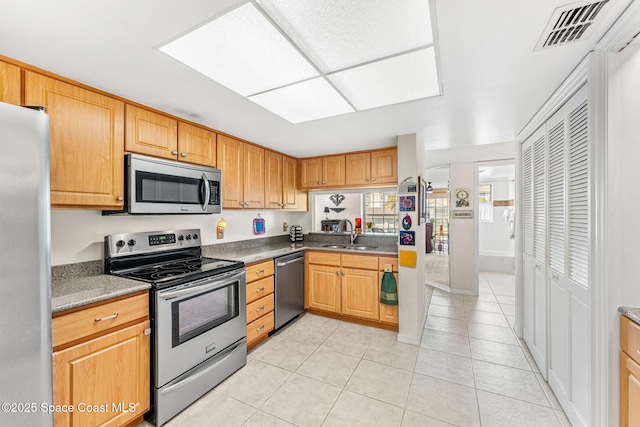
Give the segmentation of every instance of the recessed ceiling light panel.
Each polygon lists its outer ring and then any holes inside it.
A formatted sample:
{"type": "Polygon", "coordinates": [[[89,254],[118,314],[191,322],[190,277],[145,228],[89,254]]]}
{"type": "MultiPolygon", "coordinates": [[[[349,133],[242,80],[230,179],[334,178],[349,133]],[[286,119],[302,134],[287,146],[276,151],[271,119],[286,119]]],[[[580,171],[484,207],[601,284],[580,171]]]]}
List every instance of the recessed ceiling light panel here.
{"type": "Polygon", "coordinates": [[[358,110],[374,108],[439,95],[440,91],[436,66],[435,49],[431,47],[388,59],[345,70],[328,76],[335,85],[358,110]]]}
{"type": "Polygon", "coordinates": [[[357,1],[351,0],[257,0],[257,2],[323,72],[328,73],[427,45],[431,45],[433,41],[429,4],[427,0],[404,0],[400,1],[378,0],[357,1]]]}
{"type": "Polygon", "coordinates": [[[249,99],[280,116],[294,124],[351,112],[355,111],[335,90],[324,78],[318,78],[248,97],[249,99]]]}
{"type": "Polygon", "coordinates": [[[318,75],[317,71],[257,9],[253,4],[248,3],[192,31],[160,48],[164,52],[197,71],[240,94],[246,96],[268,90],[313,77],[318,75]]]}

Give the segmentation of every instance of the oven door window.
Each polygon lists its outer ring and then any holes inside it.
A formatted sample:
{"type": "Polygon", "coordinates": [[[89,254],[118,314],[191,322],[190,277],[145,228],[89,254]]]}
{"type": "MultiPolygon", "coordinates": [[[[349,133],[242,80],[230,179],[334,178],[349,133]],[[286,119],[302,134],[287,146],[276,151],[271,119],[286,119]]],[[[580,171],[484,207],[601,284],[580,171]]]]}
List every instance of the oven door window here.
{"type": "Polygon", "coordinates": [[[235,282],[223,287],[198,294],[172,303],[172,347],[175,347],[238,316],[239,312],[239,283],[235,282]]]}
{"type": "Polygon", "coordinates": [[[204,198],[204,183],[202,179],[190,178],[163,174],[140,171],[136,171],[135,175],[136,185],[136,202],[160,203],[191,204],[202,205],[204,198]]]}

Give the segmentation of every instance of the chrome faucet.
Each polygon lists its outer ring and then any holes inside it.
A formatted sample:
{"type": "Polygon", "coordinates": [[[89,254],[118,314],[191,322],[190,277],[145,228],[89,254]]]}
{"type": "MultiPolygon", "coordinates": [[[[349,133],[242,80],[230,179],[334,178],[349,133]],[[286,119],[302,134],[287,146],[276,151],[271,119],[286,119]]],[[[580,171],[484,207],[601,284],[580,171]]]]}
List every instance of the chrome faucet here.
{"type": "Polygon", "coordinates": [[[349,224],[350,228],[350,244],[353,245],[357,236],[357,234],[354,229],[353,226],[352,222],[348,219],[341,219],[338,225],[338,230],[342,230],[345,222],[349,224]]]}

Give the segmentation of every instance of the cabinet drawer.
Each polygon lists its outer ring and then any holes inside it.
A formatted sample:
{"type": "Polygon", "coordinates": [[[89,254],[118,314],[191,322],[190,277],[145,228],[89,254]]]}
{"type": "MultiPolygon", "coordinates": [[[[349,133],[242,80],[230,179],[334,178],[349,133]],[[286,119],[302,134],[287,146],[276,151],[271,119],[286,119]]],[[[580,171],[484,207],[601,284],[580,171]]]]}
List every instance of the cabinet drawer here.
{"type": "Polygon", "coordinates": [[[620,328],[621,332],[621,340],[620,345],[622,350],[638,363],[640,363],[640,326],[622,315],[620,328]]]}
{"type": "Polygon", "coordinates": [[[384,265],[387,264],[392,264],[393,268],[393,272],[398,272],[398,258],[396,257],[381,257],[383,256],[379,257],[379,267],[378,267],[380,271],[384,271],[384,265]]]}
{"type": "Polygon", "coordinates": [[[274,280],[273,276],[272,276],[256,281],[246,286],[247,295],[246,300],[247,304],[257,300],[269,294],[274,292],[274,280]]]}
{"type": "Polygon", "coordinates": [[[342,267],[354,268],[378,271],[378,257],[376,256],[355,255],[343,254],[342,257],[342,267]]]}
{"type": "Polygon", "coordinates": [[[53,344],[54,348],[110,329],[138,319],[147,319],[149,314],[148,301],[148,293],[127,298],[110,302],[53,318],[52,322],[53,344]]]}
{"type": "Polygon", "coordinates": [[[261,337],[267,334],[274,329],[274,313],[273,311],[251,323],[247,325],[247,343],[249,344],[261,337]]]}
{"type": "Polygon", "coordinates": [[[322,252],[307,252],[306,256],[307,256],[308,263],[313,264],[331,265],[336,266],[340,266],[340,253],[322,252]]]}
{"type": "Polygon", "coordinates": [[[250,323],[274,309],[274,294],[270,294],[251,303],[246,306],[247,323],[250,323]]]}
{"type": "Polygon", "coordinates": [[[267,261],[257,263],[247,266],[246,271],[247,283],[251,283],[257,280],[270,276],[274,274],[274,263],[272,259],[267,261]]]}

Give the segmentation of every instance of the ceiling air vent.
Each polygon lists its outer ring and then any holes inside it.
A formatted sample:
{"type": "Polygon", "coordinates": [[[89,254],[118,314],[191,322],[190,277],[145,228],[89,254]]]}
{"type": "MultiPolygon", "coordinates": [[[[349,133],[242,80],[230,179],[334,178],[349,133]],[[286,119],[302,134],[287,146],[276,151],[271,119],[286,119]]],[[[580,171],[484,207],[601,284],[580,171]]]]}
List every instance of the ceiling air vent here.
{"type": "Polygon", "coordinates": [[[601,1],[583,1],[560,7],[555,9],[549,22],[536,46],[535,50],[564,45],[576,41],[581,40],[594,24],[596,18],[609,0],[603,0],[601,1]]]}

